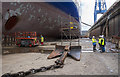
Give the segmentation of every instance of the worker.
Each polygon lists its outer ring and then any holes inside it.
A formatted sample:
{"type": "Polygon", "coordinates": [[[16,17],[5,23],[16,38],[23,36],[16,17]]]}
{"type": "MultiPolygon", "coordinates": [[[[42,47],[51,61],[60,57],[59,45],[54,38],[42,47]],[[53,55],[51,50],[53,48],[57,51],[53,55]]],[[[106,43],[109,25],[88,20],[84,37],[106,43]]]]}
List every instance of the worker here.
{"type": "Polygon", "coordinates": [[[37,40],[35,37],[35,42],[36,44],[37,40]]]}
{"type": "Polygon", "coordinates": [[[106,42],[104,36],[105,35],[101,35],[99,39],[100,50],[103,50],[100,52],[105,52],[105,48],[106,42]]]}
{"type": "Polygon", "coordinates": [[[30,38],[30,36],[27,37],[30,38]]]}
{"type": "Polygon", "coordinates": [[[44,38],[41,34],[41,45],[43,45],[44,39],[44,38]]]}
{"type": "Polygon", "coordinates": [[[93,48],[94,53],[96,49],[96,40],[94,35],[92,38],[93,48]]]}

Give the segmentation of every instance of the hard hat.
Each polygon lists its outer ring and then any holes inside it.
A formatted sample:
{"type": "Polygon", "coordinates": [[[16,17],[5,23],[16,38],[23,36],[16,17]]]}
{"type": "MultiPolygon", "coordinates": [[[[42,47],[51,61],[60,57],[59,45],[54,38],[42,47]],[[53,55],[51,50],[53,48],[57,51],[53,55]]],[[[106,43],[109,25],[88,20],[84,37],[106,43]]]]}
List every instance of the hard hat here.
{"type": "Polygon", "coordinates": [[[95,36],[92,37],[95,38],[95,36]]]}
{"type": "Polygon", "coordinates": [[[103,38],[104,36],[105,35],[100,36],[103,38]]]}

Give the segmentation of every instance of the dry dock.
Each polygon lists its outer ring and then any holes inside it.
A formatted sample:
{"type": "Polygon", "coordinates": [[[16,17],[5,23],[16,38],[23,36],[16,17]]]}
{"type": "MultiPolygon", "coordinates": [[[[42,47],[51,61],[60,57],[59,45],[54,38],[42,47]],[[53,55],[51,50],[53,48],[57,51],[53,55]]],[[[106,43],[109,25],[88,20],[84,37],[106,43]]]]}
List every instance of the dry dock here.
{"type": "MultiPolygon", "coordinates": [[[[90,39],[82,39],[81,38],[80,43],[82,46],[82,50],[81,59],[80,61],[76,61],[69,57],[66,58],[64,67],[59,69],[51,70],[45,72],[41,72],[34,75],[118,75],[118,53],[113,53],[109,51],[111,53],[101,53],[97,51],[98,52],[92,52],[92,43],[90,39]]],[[[2,57],[3,59],[2,68],[4,68],[3,70],[3,74],[7,72],[14,73],[21,71],[26,71],[32,68],[37,68],[45,66],[48,66],[54,64],[54,61],[58,58],[52,59],[47,59],[48,54],[49,56],[50,51],[44,52],[42,53],[41,51],[36,53],[37,52],[21,53],[10,54],[4,55],[2,57]]],[[[110,49],[111,46],[114,47],[114,45],[109,45],[109,43],[107,43],[106,50],[110,49]]],[[[47,42],[50,43],[56,43],[54,42],[47,42]]],[[[60,42],[56,42],[59,44],[60,44],[60,42]]],[[[54,50],[54,45],[53,48],[54,50]]]]}
{"type": "MultiPolygon", "coordinates": [[[[0,38],[0,49],[3,51],[0,51],[2,55],[0,55],[0,70],[0,76],[5,77],[38,77],[41,75],[77,75],[116,75],[115,77],[120,74],[119,73],[119,68],[120,38],[120,0],[115,1],[115,2],[94,24],[86,33],[85,36],[81,35],[82,26],[81,24],[82,22],[88,26],[90,26],[88,22],[85,23],[81,20],[84,20],[81,14],[79,16],[79,14],[83,8],[81,8],[81,4],[84,5],[79,1],[83,1],[81,0],[70,0],[73,2],[47,2],[44,0],[42,0],[46,2],[30,2],[27,0],[28,2],[19,2],[20,0],[17,2],[4,2],[0,3],[0,5],[2,8],[0,12],[1,28],[0,32],[2,38],[0,38]],[[99,39],[99,44],[104,45],[105,45],[105,52],[100,52],[100,48],[98,44],[98,37],[99,39]],[[95,52],[93,52],[93,45],[96,41],[97,39],[97,44],[96,48],[97,48],[95,52]],[[90,38],[94,37],[93,42],[90,38]],[[82,38],[85,37],[87,38],[82,38]]],[[[103,4],[105,0],[99,0],[99,11],[102,3],[103,6],[105,4],[103,4]]],[[[92,25],[92,16],[91,19],[86,18],[92,25]]],[[[86,13],[90,13],[91,12],[86,12],[86,13]]],[[[92,9],[91,11],[93,14],[92,9]]],[[[96,1],[95,4],[97,4],[96,1]]],[[[54,0],[57,1],[59,0],[54,0]]],[[[90,0],[89,3],[90,5],[90,0]]]]}

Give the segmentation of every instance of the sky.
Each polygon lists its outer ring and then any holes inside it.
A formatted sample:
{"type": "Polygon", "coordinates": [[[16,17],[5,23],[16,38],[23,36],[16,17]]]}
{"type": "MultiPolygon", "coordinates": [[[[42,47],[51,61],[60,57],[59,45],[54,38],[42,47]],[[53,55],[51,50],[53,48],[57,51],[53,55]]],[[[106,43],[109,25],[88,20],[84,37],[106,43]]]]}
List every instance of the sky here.
{"type": "MultiPolygon", "coordinates": [[[[83,0],[79,1],[81,2],[81,18],[82,22],[84,22],[88,24],[93,25],[94,23],[94,12],[95,0],[83,0]]],[[[116,0],[106,0],[107,9],[109,9],[111,5],[113,5],[116,0]]],[[[87,30],[89,30],[90,27],[83,24],[81,24],[82,26],[82,31],[87,30]]],[[[102,14],[98,14],[97,17],[97,21],[102,15],[102,14]]]]}

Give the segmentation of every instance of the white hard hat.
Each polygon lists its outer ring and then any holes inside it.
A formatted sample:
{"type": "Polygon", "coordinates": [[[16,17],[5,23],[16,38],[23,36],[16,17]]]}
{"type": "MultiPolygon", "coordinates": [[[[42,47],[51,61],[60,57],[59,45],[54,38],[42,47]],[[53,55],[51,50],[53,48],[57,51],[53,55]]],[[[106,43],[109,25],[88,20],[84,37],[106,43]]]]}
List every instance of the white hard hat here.
{"type": "Polygon", "coordinates": [[[92,37],[95,38],[95,36],[92,37]]]}
{"type": "Polygon", "coordinates": [[[105,35],[100,36],[103,38],[104,36],[105,35]]]}

